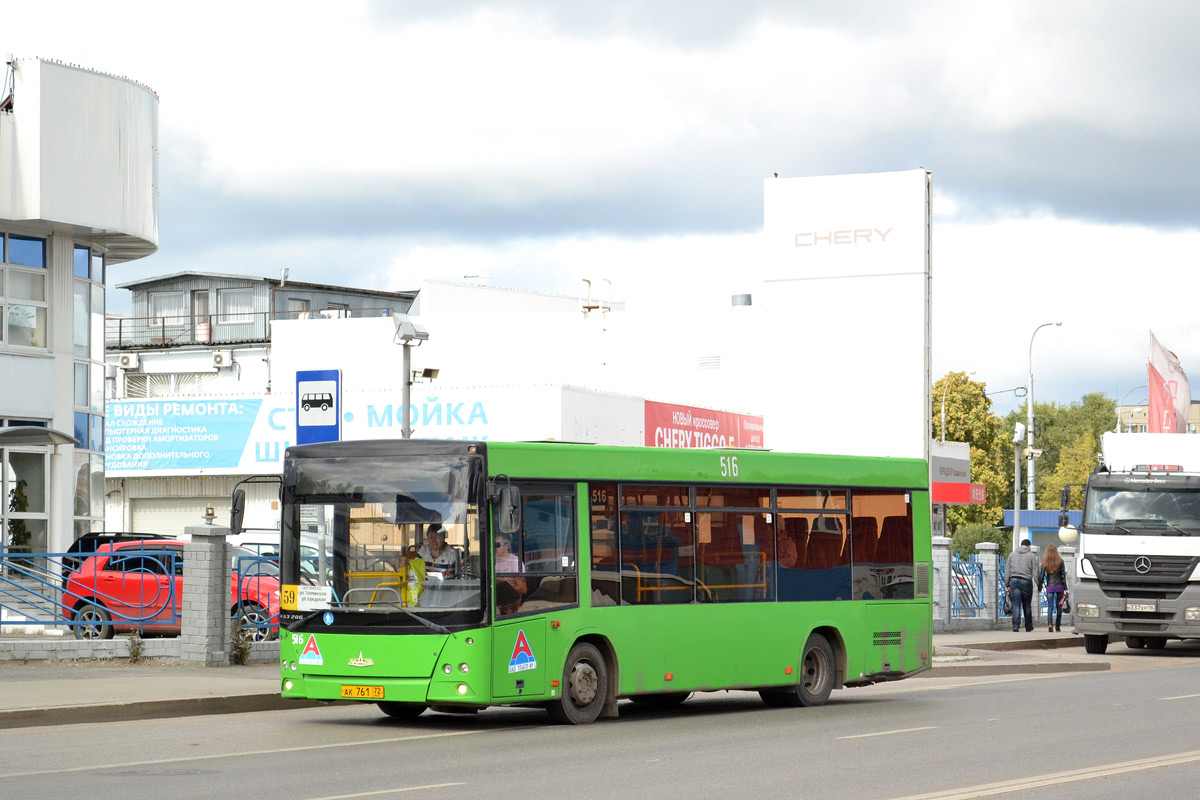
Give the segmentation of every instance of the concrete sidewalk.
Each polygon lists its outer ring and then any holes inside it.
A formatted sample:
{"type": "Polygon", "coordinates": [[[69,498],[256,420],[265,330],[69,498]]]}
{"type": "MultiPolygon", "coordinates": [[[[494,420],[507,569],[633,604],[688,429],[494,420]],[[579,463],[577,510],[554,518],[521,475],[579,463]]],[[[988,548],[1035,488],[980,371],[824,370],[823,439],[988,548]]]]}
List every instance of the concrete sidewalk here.
{"type": "MultiPolygon", "coordinates": [[[[280,671],[277,664],[217,667],[183,665],[172,663],[91,662],[71,663],[0,663],[0,728],[10,728],[301,708],[316,702],[280,699],[280,671]]],[[[1005,631],[975,631],[934,635],[934,668],[922,677],[1062,672],[1109,669],[1108,661],[1082,653],[1082,637],[1065,632],[1056,634],[1041,631],[1013,633],[1005,631]]]]}

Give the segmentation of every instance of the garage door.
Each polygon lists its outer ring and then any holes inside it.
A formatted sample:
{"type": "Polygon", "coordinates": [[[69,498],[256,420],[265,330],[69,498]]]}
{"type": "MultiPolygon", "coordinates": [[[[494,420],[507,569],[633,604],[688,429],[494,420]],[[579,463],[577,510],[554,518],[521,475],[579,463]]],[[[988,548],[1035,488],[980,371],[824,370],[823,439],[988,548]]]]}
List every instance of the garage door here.
{"type": "Polygon", "coordinates": [[[229,520],[230,499],[227,495],[222,497],[158,498],[133,498],[131,502],[131,531],[142,533],[158,533],[172,535],[182,535],[186,527],[206,524],[204,517],[206,507],[211,506],[216,514],[213,525],[228,526],[229,520]]]}

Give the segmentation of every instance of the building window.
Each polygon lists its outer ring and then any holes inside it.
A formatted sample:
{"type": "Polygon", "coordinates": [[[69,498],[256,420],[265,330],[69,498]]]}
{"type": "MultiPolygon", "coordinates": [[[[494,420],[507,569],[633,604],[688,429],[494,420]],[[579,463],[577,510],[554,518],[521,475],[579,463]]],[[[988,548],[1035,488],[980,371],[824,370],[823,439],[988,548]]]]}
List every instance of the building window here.
{"type": "MultiPolygon", "coordinates": [[[[45,348],[47,341],[48,304],[46,300],[45,273],[10,266],[0,269],[0,340],[16,346],[45,348]]],[[[13,255],[14,249],[10,243],[14,237],[10,237],[9,256],[13,255]]]]}
{"type": "Polygon", "coordinates": [[[89,247],[76,245],[74,248],[74,274],[76,278],[88,279],[90,276],[90,269],[91,253],[89,247]]]}
{"type": "Polygon", "coordinates": [[[149,308],[151,323],[155,325],[181,325],[185,323],[185,317],[187,313],[185,295],[182,291],[150,293],[149,298],[149,308]]]}
{"type": "Polygon", "coordinates": [[[253,291],[249,289],[220,289],[218,293],[218,324],[248,324],[253,322],[253,291]]]}
{"type": "Polygon", "coordinates": [[[15,235],[9,235],[6,257],[7,263],[45,269],[46,264],[46,243],[45,239],[15,235]]]}

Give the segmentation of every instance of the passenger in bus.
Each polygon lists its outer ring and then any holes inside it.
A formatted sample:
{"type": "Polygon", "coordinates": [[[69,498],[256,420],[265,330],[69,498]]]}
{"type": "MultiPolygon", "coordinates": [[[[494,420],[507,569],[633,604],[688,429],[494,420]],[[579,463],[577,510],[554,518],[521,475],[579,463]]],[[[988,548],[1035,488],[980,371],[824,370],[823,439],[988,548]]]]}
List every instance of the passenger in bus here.
{"type": "Polygon", "coordinates": [[[446,529],[439,523],[431,523],[426,530],[425,540],[419,551],[419,556],[424,560],[427,573],[434,574],[439,574],[443,577],[450,577],[456,574],[461,564],[461,555],[457,549],[446,544],[446,529]]]}
{"type": "Polygon", "coordinates": [[[511,540],[506,536],[496,536],[495,547],[496,599],[499,613],[504,614],[516,613],[528,590],[526,579],[518,574],[525,571],[522,561],[511,549],[511,540]]]}

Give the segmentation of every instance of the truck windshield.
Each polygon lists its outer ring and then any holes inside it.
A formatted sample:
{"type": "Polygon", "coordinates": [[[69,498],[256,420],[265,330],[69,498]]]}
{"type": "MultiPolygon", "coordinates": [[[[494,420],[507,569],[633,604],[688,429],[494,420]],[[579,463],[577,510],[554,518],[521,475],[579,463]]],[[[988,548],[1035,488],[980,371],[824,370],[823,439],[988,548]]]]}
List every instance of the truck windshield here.
{"type": "Polygon", "coordinates": [[[286,482],[281,566],[284,584],[299,584],[299,612],[337,611],[339,620],[353,614],[353,625],[396,625],[408,627],[429,620],[442,624],[477,622],[484,607],[480,584],[480,515],[482,460],[476,456],[441,456],[436,457],[369,459],[297,459],[286,482]]]}
{"type": "Polygon", "coordinates": [[[1084,513],[1084,525],[1093,528],[1108,527],[1119,533],[1136,533],[1140,535],[1161,535],[1200,534],[1200,492],[1172,490],[1128,490],[1091,487],[1088,492],[1084,513]]]}

